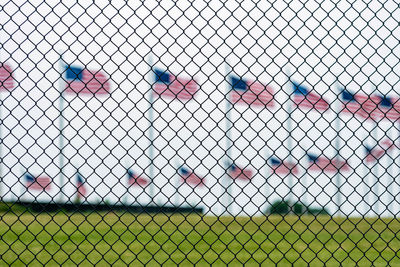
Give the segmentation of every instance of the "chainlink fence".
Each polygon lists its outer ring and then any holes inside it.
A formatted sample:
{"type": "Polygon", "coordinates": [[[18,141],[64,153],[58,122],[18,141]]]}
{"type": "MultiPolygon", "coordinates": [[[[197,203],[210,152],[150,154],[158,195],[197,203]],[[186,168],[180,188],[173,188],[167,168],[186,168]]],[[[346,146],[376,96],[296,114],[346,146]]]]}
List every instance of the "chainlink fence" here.
{"type": "Polygon", "coordinates": [[[2,3],[0,10],[0,119],[0,190],[0,265],[110,265],[279,265],[386,266],[399,264],[399,145],[400,103],[399,99],[400,9],[396,1],[278,1],[273,3],[265,1],[27,1],[13,0],[2,3]]]}

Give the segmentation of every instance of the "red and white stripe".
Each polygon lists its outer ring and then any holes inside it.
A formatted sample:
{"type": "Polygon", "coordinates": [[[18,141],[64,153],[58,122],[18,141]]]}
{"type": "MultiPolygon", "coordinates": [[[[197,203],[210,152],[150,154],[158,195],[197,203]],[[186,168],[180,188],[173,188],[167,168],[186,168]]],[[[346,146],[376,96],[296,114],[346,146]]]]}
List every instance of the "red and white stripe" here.
{"type": "Polygon", "coordinates": [[[372,163],[378,160],[385,154],[385,150],[379,149],[374,149],[368,153],[365,159],[366,163],[372,163]]]}
{"type": "Polygon", "coordinates": [[[0,63],[0,90],[5,90],[9,91],[13,89],[14,87],[14,80],[11,66],[6,63],[0,63]]]}
{"type": "Polygon", "coordinates": [[[109,80],[105,74],[101,71],[95,71],[84,69],[82,71],[82,80],[76,79],[70,81],[66,81],[66,85],[65,89],[66,93],[81,94],[108,94],[110,90],[110,84],[109,80]]]}
{"type": "Polygon", "coordinates": [[[299,94],[300,93],[295,93],[293,99],[294,103],[300,107],[311,109],[316,109],[321,111],[325,111],[329,109],[329,103],[322,98],[322,96],[312,92],[308,92],[307,95],[299,94]]]}
{"type": "Polygon", "coordinates": [[[233,169],[232,166],[228,171],[228,173],[231,178],[235,180],[236,179],[240,180],[245,181],[251,180],[253,176],[253,172],[252,170],[247,168],[243,169],[237,166],[236,165],[233,169]]]}
{"type": "Polygon", "coordinates": [[[82,199],[86,196],[87,192],[87,190],[85,184],[83,183],[78,182],[77,185],[77,193],[78,199],[82,199]]]}
{"type": "Polygon", "coordinates": [[[163,96],[170,98],[175,98],[185,100],[189,100],[193,98],[198,90],[199,87],[197,83],[194,79],[184,79],[178,78],[170,74],[170,83],[168,84],[161,82],[156,82],[153,87],[153,92],[158,95],[163,96]]]}
{"type": "Polygon", "coordinates": [[[370,108],[368,104],[367,103],[369,97],[367,95],[361,94],[356,94],[353,96],[355,100],[351,101],[344,101],[343,104],[342,108],[342,112],[346,113],[350,113],[356,115],[357,115],[363,118],[369,118],[368,111],[370,108]]]}
{"type": "Polygon", "coordinates": [[[148,180],[140,176],[136,176],[134,177],[130,177],[129,180],[129,184],[135,186],[139,186],[143,187],[149,184],[148,180]]]}
{"type": "Polygon", "coordinates": [[[34,182],[28,182],[27,181],[26,186],[28,189],[41,191],[43,190],[47,191],[51,189],[51,179],[48,177],[36,177],[34,182]]]}
{"type": "Polygon", "coordinates": [[[371,96],[371,98],[369,102],[368,103],[368,107],[370,110],[370,117],[375,120],[387,119],[393,121],[398,121],[400,118],[400,110],[399,99],[390,99],[395,102],[393,104],[392,102],[392,107],[388,108],[382,105],[380,105],[382,98],[374,95],[375,96],[371,96]]]}
{"type": "MultiPolygon", "coordinates": [[[[400,98],[396,98],[394,99],[393,100],[393,112],[396,113],[396,117],[398,113],[399,115],[400,113],[400,98]]],[[[396,121],[400,120],[400,115],[396,118],[398,119],[393,119],[391,120],[396,120],[396,121]]],[[[390,117],[392,116],[387,116],[390,117]]]]}
{"type": "Polygon", "coordinates": [[[187,183],[189,185],[196,187],[196,186],[203,187],[205,184],[205,179],[203,178],[201,178],[192,172],[190,174],[186,175],[181,175],[181,180],[183,183],[187,183]]]}
{"type": "Polygon", "coordinates": [[[328,173],[335,173],[339,171],[343,172],[346,171],[350,171],[351,169],[347,162],[342,160],[336,161],[338,160],[334,159],[331,160],[324,157],[317,157],[319,158],[315,161],[317,162],[310,161],[309,169],[307,170],[320,172],[321,171],[328,173]]]}
{"type": "Polygon", "coordinates": [[[247,82],[247,90],[242,90],[232,89],[230,93],[231,103],[240,103],[250,105],[266,107],[270,108],[274,107],[275,103],[273,97],[274,92],[272,88],[268,86],[262,84],[258,82],[247,82]]]}
{"type": "Polygon", "coordinates": [[[389,151],[395,148],[395,143],[391,140],[388,138],[387,138],[381,142],[382,145],[381,146],[385,149],[389,151]]]}
{"type": "Polygon", "coordinates": [[[367,155],[365,159],[366,163],[373,163],[378,160],[388,152],[389,152],[396,147],[393,141],[388,138],[387,138],[381,142],[380,145],[370,151],[367,155]]]}
{"type": "Polygon", "coordinates": [[[290,162],[286,162],[282,163],[282,162],[279,164],[273,164],[271,169],[273,174],[282,175],[287,175],[291,173],[295,175],[297,175],[299,174],[299,170],[297,166],[297,164],[290,162]]]}

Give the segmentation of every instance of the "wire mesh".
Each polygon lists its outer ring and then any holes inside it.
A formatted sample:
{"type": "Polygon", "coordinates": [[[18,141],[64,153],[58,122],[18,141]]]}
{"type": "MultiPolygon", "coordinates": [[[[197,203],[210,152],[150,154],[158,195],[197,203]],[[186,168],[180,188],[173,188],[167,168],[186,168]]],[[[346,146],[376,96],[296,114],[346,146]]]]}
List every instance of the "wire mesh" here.
{"type": "Polygon", "coordinates": [[[245,1],[131,1],[78,1],[34,2],[15,0],[3,3],[0,9],[0,159],[1,228],[0,262],[7,265],[48,264],[227,265],[298,265],[394,265],[398,263],[399,163],[399,133],[400,103],[397,91],[399,84],[399,8],[396,2],[295,1],[285,2],[245,1]]]}

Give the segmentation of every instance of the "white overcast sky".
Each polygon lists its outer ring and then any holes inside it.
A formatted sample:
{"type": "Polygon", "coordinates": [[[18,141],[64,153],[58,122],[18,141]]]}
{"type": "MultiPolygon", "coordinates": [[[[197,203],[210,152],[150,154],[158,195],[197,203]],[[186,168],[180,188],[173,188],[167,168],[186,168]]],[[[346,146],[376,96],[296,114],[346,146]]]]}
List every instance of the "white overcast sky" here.
{"type": "MultiPolygon", "coordinates": [[[[185,185],[178,191],[192,204],[198,204],[213,213],[220,214],[227,199],[221,196],[224,189],[223,168],[225,149],[226,66],[231,65],[230,73],[271,85],[275,92],[277,106],[271,110],[236,105],[230,114],[234,128],[230,133],[234,143],[231,154],[237,164],[255,169],[256,175],[251,183],[238,183],[231,188],[236,201],[231,211],[236,214],[258,214],[265,206],[265,193],[271,202],[287,194],[286,179],[268,175],[267,157],[273,154],[281,158],[288,157],[287,128],[287,73],[296,81],[324,96],[336,109],[337,83],[341,83],[351,91],[378,92],[397,97],[399,85],[399,23],[400,11],[396,2],[330,1],[251,2],[189,1],[112,1],[16,1],[6,2],[0,10],[0,59],[13,65],[18,86],[11,94],[2,92],[3,144],[4,163],[3,172],[8,199],[19,196],[23,190],[18,180],[26,170],[35,175],[49,175],[59,184],[58,149],[59,53],[63,53],[64,62],[93,69],[103,69],[111,79],[112,94],[104,97],[66,96],[65,111],[65,172],[68,183],[64,191],[69,196],[73,195],[76,169],[87,179],[90,194],[88,201],[96,202],[101,198],[114,202],[125,194],[125,167],[130,164],[136,172],[149,176],[148,145],[148,112],[149,68],[147,60],[151,54],[155,66],[186,77],[194,76],[201,87],[196,99],[185,103],[156,97],[154,105],[156,203],[183,202],[182,196],[177,200],[173,186],[177,184],[176,165],[184,162],[199,175],[206,177],[208,188],[193,192],[185,185]]],[[[294,191],[299,197],[307,187],[308,193],[299,198],[315,206],[325,205],[334,213],[335,178],[316,173],[306,174],[307,161],[304,155],[308,152],[335,157],[335,113],[331,111],[323,114],[313,111],[295,110],[292,117],[293,157],[301,166],[300,179],[296,177],[294,191]]],[[[340,178],[345,198],[343,212],[354,215],[366,212],[374,199],[364,195],[368,185],[376,182],[371,175],[364,179],[367,168],[362,162],[364,154],[363,144],[376,145],[373,135],[380,139],[386,135],[394,139],[399,135],[395,124],[387,122],[379,123],[379,130],[372,131],[376,124],[342,115],[340,126],[340,155],[349,160],[353,170],[340,178]]],[[[376,171],[383,186],[390,180],[387,172],[398,175],[398,169],[392,166],[385,174],[385,165],[393,163],[385,156],[376,171]]],[[[35,195],[24,194],[22,198],[48,201],[59,192],[54,189],[48,194],[35,195]]],[[[132,202],[142,192],[134,187],[124,201],[132,202]]],[[[390,199],[386,192],[382,197],[380,212],[390,199]]],[[[145,204],[149,199],[142,195],[137,200],[145,204]]],[[[392,192],[399,192],[399,188],[391,187],[392,192]]]]}

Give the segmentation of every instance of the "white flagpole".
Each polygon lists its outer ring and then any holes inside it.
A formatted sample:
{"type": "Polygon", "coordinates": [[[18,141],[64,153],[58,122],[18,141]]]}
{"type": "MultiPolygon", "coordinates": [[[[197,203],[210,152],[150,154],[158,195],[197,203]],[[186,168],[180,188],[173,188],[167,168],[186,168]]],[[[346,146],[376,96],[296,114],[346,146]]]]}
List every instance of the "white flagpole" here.
{"type": "MultiPolygon", "coordinates": [[[[225,102],[226,102],[225,119],[226,117],[226,132],[225,130],[226,139],[225,158],[226,158],[225,162],[231,162],[231,153],[230,155],[231,139],[230,130],[232,126],[230,111],[232,109],[232,105],[229,98],[233,85],[229,81],[229,74],[231,71],[228,60],[225,63],[225,77],[227,86],[226,87],[227,92],[226,97],[228,97],[225,102]]],[[[228,177],[227,169],[224,167],[224,174],[223,174],[225,182],[224,181],[225,187],[223,187],[223,192],[225,196],[226,206],[224,212],[230,213],[231,207],[232,206],[231,189],[233,182],[233,180],[228,177]]],[[[224,166],[224,164],[221,165],[224,166]]]]}
{"type": "Polygon", "coordinates": [[[362,202],[363,202],[367,205],[364,205],[364,212],[363,216],[367,216],[370,208],[368,208],[369,202],[369,187],[368,183],[369,179],[368,180],[369,174],[369,168],[367,165],[367,164],[366,160],[369,152],[366,151],[366,148],[363,142],[364,141],[365,143],[365,139],[361,141],[361,144],[363,148],[363,153],[365,153],[363,157],[362,156],[361,164],[363,172],[361,177],[362,181],[363,191],[363,197],[362,202]]]}
{"type": "Polygon", "coordinates": [[[60,172],[59,175],[60,185],[59,202],[62,202],[64,198],[63,198],[64,176],[63,172],[64,168],[64,153],[63,155],[64,141],[63,137],[64,123],[63,113],[64,107],[64,102],[63,93],[65,84],[63,80],[64,69],[62,56],[62,52],[59,52],[59,71],[60,75],[59,80],[59,95],[60,93],[59,102],[59,110],[60,114],[59,121],[59,151],[60,149],[59,158],[59,168],[60,172]]]}
{"type": "MultiPolygon", "coordinates": [[[[367,214],[369,213],[373,214],[373,208],[372,210],[373,204],[373,195],[372,191],[373,181],[373,171],[374,166],[371,167],[367,166],[367,157],[370,152],[371,154],[374,148],[372,145],[370,148],[372,150],[366,153],[367,154],[364,158],[364,163],[366,171],[365,177],[366,181],[365,184],[366,188],[365,197],[365,201],[369,207],[368,208],[365,215],[369,215],[367,214]]],[[[373,157],[372,154],[369,156],[373,157]]],[[[373,132],[373,128],[372,131],[370,132],[373,132]]]]}
{"type": "MultiPolygon", "coordinates": [[[[336,168],[340,160],[340,119],[339,117],[341,104],[340,106],[340,94],[343,92],[340,92],[340,88],[337,81],[336,82],[336,87],[337,91],[339,94],[339,100],[338,98],[336,102],[335,117],[335,129],[336,133],[335,144],[336,155],[335,160],[336,168]]],[[[341,180],[340,169],[337,169],[335,183],[335,185],[337,189],[337,197],[336,201],[337,209],[337,216],[341,216],[342,214],[341,209],[342,203],[341,196],[341,192],[340,188],[341,184],[341,180]]]]}
{"type": "MultiPolygon", "coordinates": [[[[389,153],[390,149],[394,149],[394,147],[392,148],[388,147],[386,151],[385,150],[385,154],[387,158],[387,167],[386,171],[388,176],[388,183],[387,187],[388,199],[389,203],[388,204],[388,209],[389,215],[392,211],[394,215],[394,208],[393,210],[395,198],[394,196],[393,187],[395,183],[395,180],[392,171],[392,167],[394,163],[394,159],[392,157],[389,153]]],[[[388,129],[388,137],[390,141],[394,142],[394,141],[391,137],[392,135],[390,130],[393,128],[391,126],[389,131],[388,129]]],[[[391,144],[394,145],[394,144],[395,143],[391,144]]]]}
{"type": "MultiPolygon", "coordinates": [[[[379,185],[378,170],[379,158],[377,158],[373,167],[373,181],[372,188],[373,196],[373,200],[376,200],[374,204],[374,206],[373,210],[375,210],[376,215],[379,216],[379,199],[380,201],[379,192],[379,185]]],[[[372,132],[372,136],[373,138],[376,142],[375,149],[379,147],[379,144],[377,135],[377,131],[378,123],[374,121],[374,128],[372,132]]]]}
{"type": "MultiPolygon", "coordinates": [[[[308,176],[307,168],[305,167],[304,168],[304,174],[301,176],[299,176],[299,179],[302,179],[303,181],[301,184],[303,192],[303,197],[301,203],[304,206],[307,212],[307,208],[311,205],[311,200],[309,204],[308,202],[308,194],[312,200],[312,197],[310,193],[309,194],[308,178],[307,180],[308,176]]],[[[300,167],[307,166],[309,165],[307,157],[306,157],[305,156],[303,160],[298,162],[298,168],[300,169],[300,167]],[[305,161],[305,165],[304,163],[305,161]]],[[[295,164],[294,168],[295,166],[296,168],[296,163],[294,162],[292,163],[295,164]]],[[[307,152],[306,151],[306,156],[307,156],[307,152]]],[[[300,173],[301,170],[299,170],[300,173]]],[[[291,163],[290,161],[289,164],[291,163]]]]}
{"type": "MultiPolygon", "coordinates": [[[[366,192],[366,201],[369,206],[369,211],[368,209],[366,214],[370,213],[374,215],[374,189],[374,178],[376,175],[376,167],[378,160],[378,159],[373,158],[374,161],[376,161],[375,165],[370,167],[367,166],[366,158],[368,155],[364,158],[364,162],[366,170],[366,173],[365,178],[367,179],[366,186],[367,191],[366,192]]],[[[376,139],[376,130],[375,123],[372,130],[371,128],[370,135],[375,141],[376,139]]],[[[366,153],[372,153],[378,146],[371,146],[371,151],[366,153]]],[[[374,157],[373,154],[369,156],[374,157]]]]}
{"type": "MultiPolygon", "coordinates": [[[[365,143],[367,138],[369,138],[367,134],[363,141],[362,145],[364,149],[365,154],[361,162],[364,172],[363,176],[361,178],[363,183],[364,193],[364,202],[366,203],[364,216],[367,216],[371,211],[371,205],[372,207],[371,201],[371,197],[370,176],[371,168],[368,166],[367,159],[368,156],[371,151],[367,151],[365,146],[364,143],[365,143]]],[[[370,119],[367,116],[367,120],[370,119]]],[[[369,131],[367,130],[367,132],[371,132],[369,131]]],[[[370,116],[370,114],[367,115],[370,116]]]]}
{"type": "Polygon", "coordinates": [[[177,172],[175,176],[176,177],[175,182],[176,191],[175,194],[175,206],[178,207],[179,205],[180,199],[179,190],[180,184],[180,180],[179,173],[178,173],[180,168],[179,164],[177,160],[175,160],[175,167],[177,171],[177,172]]]}
{"type": "Polygon", "coordinates": [[[17,201],[22,202],[24,194],[27,191],[27,187],[25,185],[25,175],[27,172],[27,170],[22,168],[22,165],[20,165],[20,168],[22,175],[20,179],[22,180],[22,183],[20,183],[21,187],[20,188],[20,196],[17,200],[17,201]]]}
{"type": "MultiPolygon", "coordinates": [[[[379,183],[378,172],[379,158],[377,158],[373,167],[372,171],[373,177],[372,182],[373,180],[372,187],[372,194],[373,200],[376,200],[375,203],[373,201],[373,205],[372,209],[373,211],[375,210],[376,215],[379,216],[379,202],[380,198],[379,193],[379,183]]],[[[375,143],[375,149],[379,148],[378,133],[377,131],[378,127],[378,122],[374,119],[373,118],[373,123],[372,138],[374,139],[375,143]]],[[[376,90],[375,86],[372,86],[372,93],[376,90]]],[[[375,108],[379,109],[379,106],[375,107],[375,108]]]]}
{"type": "Polygon", "coordinates": [[[150,105],[148,114],[149,118],[150,125],[149,130],[149,138],[150,142],[149,149],[149,179],[150,177],[149,186],[150,204],[155,204],[154,197],[154,141],[154,122],[153,113],[154,111],[153,106],[154,102],[153,89],[153,82],[154,78],[153,65],[153,59],[151,54],[149,54],[148,57],[147,61],[149,68],[148,78],[147,78],[149,85],[149,103],[150,105]]]}
{"type": "Polygon", "coordinates": [[[269,205],[269,200],[270,194],[272,194],[273,193],[271,189],[271,193],[270,193],[269,186],[270,186],[269,182],[270,178],[272,175],[271,167],[269,166],[268,161],[270,158],[269,154],[268,153],[268,147],[266,147],[266,153],[265,151],[266,158],[266,162],[265,160],[266,165],[265,170],[265,191],[264,191],[266,195],[265,196],[265,206],[264,211],[266,216],[269,205]]]}
{"type": "MultiPolygon", "coordinates": [[[[289,154],[287,158],[288,162],[292,162],[292,152],[293,148],[291,135],[292,127],[292,111],[293,111],[292,107],[291,94],[292,96],[291,83],[291,78],[290,80],[291,74],[288,68],[286,71],[287,79],[286,92],[288,96],[288,100],[286,102],[286,109],[288,114],[287,121],[287,133],[288,131],[287,147],[289,154]]],[[[289,202],[293,200],[292,198],[293,192],[293,180],[292,173],[289,173],[288,178],[288,187],[289,191],[288,194],[288,198],[289,202]]]]}
{"type": "MultiPolygon", "coordinates": [[[[301,201],[303,206],[307,209],[307,208],[311,203],[312,202],[308,203],[307,204],[308,200],[308,188],[309,190],[308,181],[307,179],[308,175],[307,170],[305,170],[303,177],[303,195],[303,200],[301,201]]],[[[305,166],[307,166],[306,164],[305,166]]]]}
{"type": "Polygon", "coordinates": [[[122,200],[123,204],[127,206],[128,204],[128,198],[130,186],[129,181],[129,174],[128,172],[129,168],[129,164],[127,161],[124,167],[125,167],[125,171],[124,178],[126,182],[127,180],[127,185],[125,195],[124,195],[122,200]]]}

